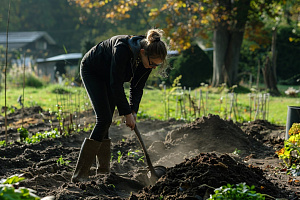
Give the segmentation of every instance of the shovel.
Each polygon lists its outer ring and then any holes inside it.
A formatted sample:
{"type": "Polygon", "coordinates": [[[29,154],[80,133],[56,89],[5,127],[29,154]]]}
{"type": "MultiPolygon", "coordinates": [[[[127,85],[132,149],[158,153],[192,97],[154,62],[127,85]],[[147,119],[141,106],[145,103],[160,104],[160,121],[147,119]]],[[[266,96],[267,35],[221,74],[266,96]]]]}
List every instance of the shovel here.
{"type": "Polygon", "coordinates": [[[166,174],[166,167],[162,166],[157,166],[153,167],[153,166],[148,153],[146,149],[145,145],[143,141],[140,133],[137,127],[137,125],[136,124],[134,130],[136,134],[136,135],[138,138],[140,144],[141,144],[144,154],[145,157],[149,168],[148,177],[149,178],[151,183],[155,183],[160,177],[166,174]]]}

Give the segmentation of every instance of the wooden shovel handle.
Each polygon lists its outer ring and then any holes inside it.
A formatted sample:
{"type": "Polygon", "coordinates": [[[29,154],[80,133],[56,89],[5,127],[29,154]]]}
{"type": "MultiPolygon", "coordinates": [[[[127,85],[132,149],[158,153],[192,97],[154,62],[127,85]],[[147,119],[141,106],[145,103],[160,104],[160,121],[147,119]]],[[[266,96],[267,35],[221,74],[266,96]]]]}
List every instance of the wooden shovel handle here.
{"type": "Polygon", "coordinates": [[[151,171],[151,176],[153,175],[157,177],[157,175],[155,171],[151,161],[148,153],[146,149],[145,145],[143,141],[140,133],[137,127],[137,126],[136,124],[134,130],[136,134],[136,135],[138,138],[140,144],[141,144],[146,160],[149,167],[150,173],[151,171]]]}

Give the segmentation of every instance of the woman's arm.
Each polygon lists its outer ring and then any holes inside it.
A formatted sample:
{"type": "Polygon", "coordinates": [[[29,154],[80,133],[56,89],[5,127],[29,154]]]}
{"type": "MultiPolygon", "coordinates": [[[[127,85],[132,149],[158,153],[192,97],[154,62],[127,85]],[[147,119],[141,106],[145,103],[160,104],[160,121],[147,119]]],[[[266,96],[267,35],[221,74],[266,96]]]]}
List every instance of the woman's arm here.
{"type": "Polygon", "coordinates": [[[124,80],[127,66],[130,61],[131,57],[131,53],[129,48],[127,46],[123,45],[118,45],[113,48],[111,64],[110,75],[110,83],[115,102],[116,105],[118,109],[119,113],[120,116],[125,115],[131,114],[131,107],[130,107],[125,93],[123,83],[124,85],[124,80]]]}
{"type": "Polygon", "coordinates": [[[131,83],[130,88],[130,98],[129,96],[131,109],[133,112],[138,113],[139,106],[143,95],[143,89],[150,74],[152,70],[151,69],[147,69],[142,66],[139,66],[141,70],[137,69],[136,74],[135,72],[134,78],[131,83]]]}

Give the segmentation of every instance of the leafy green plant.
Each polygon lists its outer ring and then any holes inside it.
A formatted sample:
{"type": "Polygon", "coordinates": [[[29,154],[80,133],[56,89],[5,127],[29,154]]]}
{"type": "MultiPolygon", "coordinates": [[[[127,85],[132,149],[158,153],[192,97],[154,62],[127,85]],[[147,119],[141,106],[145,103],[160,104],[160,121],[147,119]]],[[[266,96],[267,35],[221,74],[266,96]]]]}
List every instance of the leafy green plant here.
{"type": "Polygon", "coordinates": [[[20,141],[23,142],[29,137],[29,133],[27,129],[23,127],[18,128],[17,130],[20,135],[20,141]]]}
{"type": "Polygon", "coordinates": [[[6,146],[6,141],[4,140],[2,141],[0,141],[0,146],[6,146]]]}
{"type": "Polygon", "coordinates": [[[25,85],[31,87],[40,88],[44,86],[42,85],[46,84],[39,78],[32,73],[28,74],[27,73],[26,78],[25,85]]]}
{"type": "Polygon", "coordinates": [[[110,163],[111,162],[112,162],[114,155],[113,157],[113,153],[111,153],[110,163]]]}
{"type": "Polygon", "coordinates": [[[140,156],[142,157],[139,157],[137,161],[139,162],[143,162],[144,164],[144,156],[140,156]]]}
{"type": "Polygon", "coordinates": [[[239,150],[236,148],[233,153],[233,154],[238,155],[241,153],[241,150],[239,150]]]}
{"type": "Polygon", "coordinates": [[[62,165],[66,165],[67,166],[68,165],[70,161],[69,160],[67,161],[64,160],[62,156],[62,154],[59,159],[57,161],[57,165],[62,166],[62,165]]]}
{"type": "Polygon", "coordinates": [[[56,86],[52,89],[51,90],[52,93],[59,94],[63,94],[71,92],[71,91],[62,86],[58,85],[56,86]]]}
{"type": "Polygon", "coordinates": [[[19,200],[23,199],[32,200],[38,200],[41,198],[34,194],[35,191],[31,189],[23,187],[18,187],[18,183],[23,180],[25,179],[19,175],[15,175],[6,179],[2,179],[0,182],[0,199],[3,200],[19,200]]]}
{"type": "Polygon", "coordinates": [[[25,142],[29,144],[40,142],[42,139],[49,138],[55,138],[60,137],[58,133],[58,131],[59,130],[55,129],[51,131],[46,131],[43,133],[38,132],[38,133],[35,134],[31,137],[26,138],[25,142]]]}
{"type": "Polygon", "coordinates": [[[133,151],[128,151],[127,156],[130,157],[131,156],[137,160],[137,162],[144,162],[144,156],[137,155],[139,154],[137,153],[141,151],[140,150],[137,150],[133,151]]]}
{"type": "Polygon", "coordinates": [[[118,163],[122,162],[121,161],[121,159],[123,155],[124,154],[120,151],[116,152],[118,153],[118,163]]]}
{"type": "Polygon", "coordinates": [[[215,193],[211,195],[210,196],[209,200],[225,199],[236,200],[245,200],[243,199],[252,200],[264,200],[266,195],[265,194],[257,193],[256,192],[254,189],[255,189],[255,186],[249,186],[245,184],[247,183],[241,183],[234,185],[228,184],[225,186],[221,186],[221,187],[214,190],[215,193]]]}
{"type": "Polygon", "coordinates": [[[289,130],[289,135],[290,135],[289,139],[285,140],[284,143],[284,147],[278,151],[276,151],[277,155],[278,155],[279,159],[282,159],[286,165],[286,166],[289,170],[293,170],[297,169],[297,166],[300,166],[300,123],[294,123],[290,129],[289,130]]]}

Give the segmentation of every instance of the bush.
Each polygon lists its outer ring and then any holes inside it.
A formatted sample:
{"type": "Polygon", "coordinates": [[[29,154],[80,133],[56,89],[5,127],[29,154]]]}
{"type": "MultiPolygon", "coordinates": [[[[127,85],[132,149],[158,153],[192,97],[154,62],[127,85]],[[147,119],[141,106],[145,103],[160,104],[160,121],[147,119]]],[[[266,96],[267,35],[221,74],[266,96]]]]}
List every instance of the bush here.
{"type": "Polygon", "coordinates": [[[55,85],[51,90],[52,93],[57,94],[67,94],[72,92],[65,87],[59,85],[55,85]]]}
{"type": "Polygon", "coordinates": [[[277,49],[278,53],[277,60],[277,74],[281,84],[294,85],[299,85],[298,79],[300,79],[300,61],[299,57],[300,53],[300,38],[299,33],[297,36],[297,31],[293,33],[293,27],[282,27],[278,30],[277,43],[277,49]]]}
{"type": "Polygon", "coordinates": [[[43,87],[44,85],[43,81],[39,79],[39,78],[32,74],[30,74],[26,76],[25,81],[25,86],[39,88],[43,87]]]}
{"type": "MultiPolygon", "coordinates": [[[[24,73],[23,68],[16,65],[14,65],[10,68],[9,69],[7,75],[7,83],[12,87],[22,88],[23,87],[24,79],[24,73]]],[[[28,68],[25,72],[25,87],[31,87],[40,88],[47,84],[46,83],[46,82],[41,79],[42,78],[37,77],[31,69],[32,68],[28,68]]],[[[2,74],[2,78],[3,77],[1,81],[4,81],[4,74],[2,74]]]]}
{"type": "Polygon", "coordinates": [[[176,58],[171,59],[170,62],[173,68],[170,72],[168,83],[172,83],[179,75],[183,75],[182,76],[181,82],[182,86],[191,87],[199,87],[202,82],[203,82],[207,83],[210,78],[212,77],[213,69],[212,63],[209,58],[203,50],[196,45],[194,45],[189,49],[184,51],[176,58]]]}

